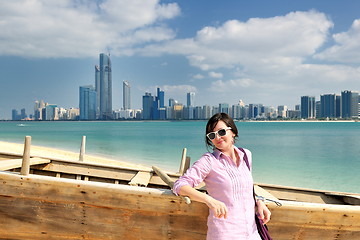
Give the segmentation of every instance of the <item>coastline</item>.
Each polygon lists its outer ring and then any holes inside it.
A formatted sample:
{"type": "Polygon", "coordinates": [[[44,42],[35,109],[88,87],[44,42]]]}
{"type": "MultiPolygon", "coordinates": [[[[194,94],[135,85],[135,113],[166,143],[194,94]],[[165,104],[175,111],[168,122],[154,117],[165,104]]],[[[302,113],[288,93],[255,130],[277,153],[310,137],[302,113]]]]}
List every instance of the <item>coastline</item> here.
{"type": "MultiPolygon", "coordinates": [[[[44,146],[31,145],[30,156],[40,156],[45,158],[64,159],[74,161],[79,161],[79,153],[74,152],[55,148],[43,147],[44,146]]],[[[107,165],[134,168],[145,169],[147,170],[152,168],[139,164],[135,164],[131,163],[121,160],[115,160],[108,158],[91,154],[86,154],[85,152],[84,158],[84,162],[88,162],[107,165]]],[[[0,141],[0,153],[18,154],[22,155],[24,150],[24,144],[10,142],[0,141]]]]}

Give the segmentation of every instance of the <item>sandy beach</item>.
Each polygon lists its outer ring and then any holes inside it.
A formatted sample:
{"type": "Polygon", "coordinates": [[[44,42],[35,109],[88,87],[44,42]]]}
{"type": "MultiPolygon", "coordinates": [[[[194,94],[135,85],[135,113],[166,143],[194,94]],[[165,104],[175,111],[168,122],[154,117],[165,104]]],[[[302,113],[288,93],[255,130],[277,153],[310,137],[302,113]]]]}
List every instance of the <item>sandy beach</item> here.
{"type": "MultiPolygon", "coordinates": [[[[39,146],[31,145],[30,155],[34,157],[41,157],[53,159],[61,159],[77,161],[79,160],[79,153],[62,150],[58,149],[39,146]]],[[[144,169],[148,170],[150,167],[138,164],[135,164],[120,160],[114,160],[99,156],[85,154],[84,158],[84,162],[89,162],[103,164],[107,165],[116,166],[135,168],[144,169]]],[[[22,155],[24,150],[24,144],[15,143],[0,141],[0,153],[7,153],[11,154],[22,155]]],[[[80,148],[79,151],[80,153],[80,148]]]]}

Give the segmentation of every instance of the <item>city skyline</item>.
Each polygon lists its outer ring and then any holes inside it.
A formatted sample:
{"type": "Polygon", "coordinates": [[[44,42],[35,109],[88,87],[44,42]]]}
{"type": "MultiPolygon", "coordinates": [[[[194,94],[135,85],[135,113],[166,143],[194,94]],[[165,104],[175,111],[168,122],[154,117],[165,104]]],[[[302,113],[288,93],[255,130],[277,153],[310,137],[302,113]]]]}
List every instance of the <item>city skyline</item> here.
{"type": "Polygon", "coordinates": [[[347,0],[341,1],[294,1],[276,0],[272,1],[256,0],[249,2],[229,0],[225,2],[215,1],[143,1],[141,5],[136,2],[101,0],[90,3],[66,1],[59,3],[40,0],[20,1],[3,1],[0,15],[2,36],[0,47],[0,119],[11,119],[12,109],[26,109],[28,113],[32,112],[34,100],[43,100],[67,108],[78,107],[79,87],[93,84],[94,74],[93,67],[97,65],[99,53],[111,54],[112,86],[112,110],[120,109],[123,105],[122,81],[131,82],[131,108],[141,108],[142,95],[146,92],[156,95],[155,89],[159,87],[164,90],[169,98],[173,98],[186,105],[188,91],[196,94],[196,105],[216,105],[221,102],[236,103],[241,99],[247,103],[261,103],[272,106],[286,105],[293,109],[296,104],[300,104],[300,97],[306,95],[318,97],[322,94],[338,93],[345,90],[359,90],[359,56],[353,53],[359,52],[360,21],[359,2],[347,0]]]}
{"type": "MultiPolygon", "coordinates": [[[[97,114],[96,105],[97,93],[92,85],[79,86],[79,108],[74,108],[66,109],[58,105],[46,103],[43,100],[39,101],[35,101],[34,114],[27,115],[24,108],[21,109],[21,114],[19,114],[17,109],[12,109],[12,120],[117,120],[121,119],[154,120],[193,120],[209,119],[214,113],[223,112],[230,114],[235,119],[252,120],[290,119],[325,119],[329,120],[346,119],[360,119],[360,96],[358,91],[348,90],[343,91],[339,94],[321,94],[318,101],[315,96],[300,96],[300,103],[293,109],[285,105],[273,106],[266,105],[262,103],[246,103],[241,100],[237,103],[231,104],[222,102],[212,106],[208,105],[194,105],[195,93],[191,92],[187,93],[187,103],[183,104],[170,97],[168,99],[168,105],[165,104],[165,92],[158,87],[156,97],[147,91],[142,97],[142,108],[138,109],[131,109],[124,106],[122,109],[114,109],[110,115],[103,119],[97,114]]],[[[124,97],[126,98],[130,96],[131,88],[128,82],[124,81],[123,85],[124,97]]]]}

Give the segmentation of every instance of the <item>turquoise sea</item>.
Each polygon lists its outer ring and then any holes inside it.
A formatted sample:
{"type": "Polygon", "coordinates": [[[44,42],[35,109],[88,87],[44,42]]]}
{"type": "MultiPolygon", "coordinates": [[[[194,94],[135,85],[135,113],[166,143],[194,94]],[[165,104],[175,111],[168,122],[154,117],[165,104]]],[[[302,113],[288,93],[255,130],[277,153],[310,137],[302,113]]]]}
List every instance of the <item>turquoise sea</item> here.
{"type": "MultiPolygon", "coordinates": [[[[267,183],[325,190],[360,193],[360,122],[236,122],[239,132],[239,137],[235,145],[250,149],[253,155],[253,175],[256,182],[267,183]]],[[[32,144],[79,152],[82,135],[87,136],[86,153],[105,156],[115,159],[142,164],[149,166],[156,165],[167,170],[177,171],[180,163],[182,149],[186,147],[193,163],[207,150],[204,142],[205,121],[161,121],[159,122],[0,122],[0,141],[23,143],[25,135],[32,135],[32,144]]]]}

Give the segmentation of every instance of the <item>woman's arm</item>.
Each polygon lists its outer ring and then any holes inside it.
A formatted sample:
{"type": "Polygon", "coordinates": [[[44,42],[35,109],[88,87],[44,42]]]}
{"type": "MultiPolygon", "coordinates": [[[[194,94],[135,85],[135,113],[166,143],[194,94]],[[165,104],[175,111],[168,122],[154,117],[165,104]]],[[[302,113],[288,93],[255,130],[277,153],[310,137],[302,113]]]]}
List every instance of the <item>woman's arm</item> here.
{"type": "Polygon", "coordinates": [[[221,217],[227,218],[228,209],[224,203],[215,199],[207,194],[199,191],[195,189],[188,185],[185,185],[180,188],[179,193],[179,194],[183,196],[187,196],[192,200],[204,203],[213,211],[214,215],[215,216],[219,218],[223,218],[221,217]]]}

